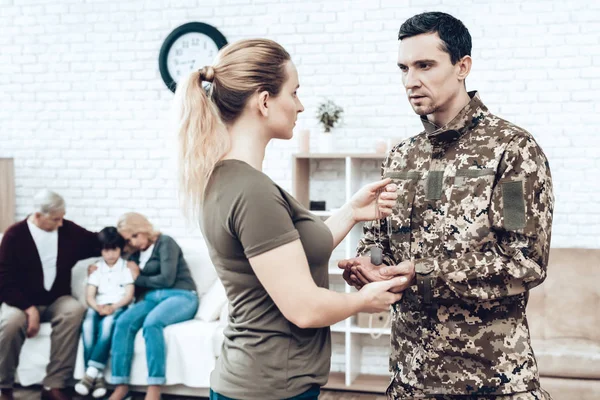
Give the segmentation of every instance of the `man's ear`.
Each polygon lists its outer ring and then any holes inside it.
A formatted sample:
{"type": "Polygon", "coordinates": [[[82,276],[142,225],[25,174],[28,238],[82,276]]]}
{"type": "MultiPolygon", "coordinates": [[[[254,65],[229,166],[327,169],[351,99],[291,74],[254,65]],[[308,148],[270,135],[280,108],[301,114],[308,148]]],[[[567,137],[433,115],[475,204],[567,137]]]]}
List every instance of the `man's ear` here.
{"type": "Polygon", "coordinates": [[[264,117],[268,117],[269,109],[268,104],[269,98],[270,100],[270,95],[268,91],[263,91],[258,93],[257,98],[257,104],[259,113],[264,117]]]}
{"type": "Polygon", "coordinates": [[[458,74],[457,76],[459,80],[464,81],[465,81],[470,72],[472,64],[472,58],[468,55],[467,55],[457,62],[458,74]]]}

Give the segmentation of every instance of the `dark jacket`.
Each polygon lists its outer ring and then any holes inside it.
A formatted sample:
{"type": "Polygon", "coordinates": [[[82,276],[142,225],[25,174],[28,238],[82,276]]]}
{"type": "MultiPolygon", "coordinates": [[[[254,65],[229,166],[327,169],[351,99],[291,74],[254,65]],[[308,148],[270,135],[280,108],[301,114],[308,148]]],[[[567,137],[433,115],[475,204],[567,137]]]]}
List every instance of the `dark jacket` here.
{"type": "MultiPolygon", "coordinates": [[[[153,289],[173,289],[196,290],[196,286],[188,266],[185,260],[181,249],[174,239],[164,234],[160,234],[155,242],[155,246],[150,257],[135,282],[136,288],[136,298],[141,299],[144,293],[153,289]]],[[[129,260],[139,263],[140,251],[130,255],[129,260]]]]}
{"type": "Polygon", "coordinates": [[[56,278],[50,291],[45,290],[43,283],[44,279],[41,261],[36,246],[25,219],[12,225],[5,233],[0,244],[0,301],[24,310],[33,305],[49,305],[62,296],[71,294],[71,270],[78,260],[100,255],[101,248],[96,234],[87,230],[68,220],[63,220],[63,226],[58,229],[58,240],[57,271],[56,278]]]}

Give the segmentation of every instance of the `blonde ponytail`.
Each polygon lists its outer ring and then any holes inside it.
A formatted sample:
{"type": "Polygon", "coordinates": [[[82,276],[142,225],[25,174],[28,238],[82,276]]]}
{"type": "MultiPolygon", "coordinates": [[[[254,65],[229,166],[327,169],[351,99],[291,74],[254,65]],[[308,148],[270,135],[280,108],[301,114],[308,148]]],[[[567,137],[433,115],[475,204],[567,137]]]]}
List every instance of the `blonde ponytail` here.
{"type": "Polygon", "coordinates": [[[215,72],[211,68],[212,76],[208,76],[206,67],[199,71],[193,72],[184,80],[178,84],[174,101],[174,109],[178,142],[180,195],[181,205],[185,215],[197,221],[201,205],[203,201],[205,188],[217,162],[229,151],[230,142],[229,137],[214,105],[207,95],[202,85],[202,80],[208,78],[212,81],[215,72]]]}
{"type": "Polygon", "coordinates": [[[230,149],[230,139],[226,127],[235,122],[244,109],[249,98],[256,92],[267,91],[274,96],[278,94],[286,78],[285,65],[290,59],[289,53],[280,45],[268,39],[247,39],[225,46],[219,53],[215,64],[192,73],[183,82],[178,83],[174,101],[174,112],[179,151],[179,174],[181,203],[186,216],[198,220],[208,182],[216,164],[230,149]],[[202,85],[202,81],[212,82],[208,96],[202,85]]]}

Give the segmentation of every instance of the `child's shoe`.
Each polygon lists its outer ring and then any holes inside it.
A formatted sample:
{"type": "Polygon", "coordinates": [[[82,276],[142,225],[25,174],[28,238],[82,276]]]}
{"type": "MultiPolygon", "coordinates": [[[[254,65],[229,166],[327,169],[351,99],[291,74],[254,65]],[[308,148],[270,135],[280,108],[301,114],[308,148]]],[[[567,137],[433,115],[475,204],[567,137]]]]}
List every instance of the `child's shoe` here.
{"type": "Polygon", "coordinates": [[[105,396],[107,392],[107,389],[105,381],[103,377],[98,377],[95,381],[94,388],[92,392],[92,397],[98,399],[96,398],[101,398],[105,396]]]}
{"type": "Polygon", "coordinates": [[[81,381],[80,381],[76,384],[74,388],[77,393],[83,396],[87,396],[90,392],[94,385],[94,378],[91,377],[86,374],[84,374],[84,376],[81,381]]]}

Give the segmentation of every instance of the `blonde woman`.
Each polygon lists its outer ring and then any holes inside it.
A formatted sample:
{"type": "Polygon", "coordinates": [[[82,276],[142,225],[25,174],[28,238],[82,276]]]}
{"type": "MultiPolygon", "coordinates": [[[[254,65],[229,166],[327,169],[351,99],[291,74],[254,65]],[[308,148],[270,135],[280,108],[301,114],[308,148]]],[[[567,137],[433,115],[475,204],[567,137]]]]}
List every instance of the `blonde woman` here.
{"type": "Polygon", "coordinates": [[[297,116],[304,109],[297,95],[298,83],[297,71],[287,52],[275,42],[261,39],[240,41],[222,49],[215,65],[193,73],[178,86],[175,101],[180,150],[181,183],[185,208],[200,219],[213,262],[225,287],[230,304],[231,314],[221,355],[211,376],[211,399],[316,399],[329,374],[331,351],[329,326],[359,312],[377,312],[386,310],[402,296],[387,291],[404,283],[400,278],[368,285],[356,293],[340,293],[328,290],[328,260],[334,247],[338,245],[356,222],[375,219],[378,214],[389,215],[396,199],[396,187],[386,180],[365,186],[344,206],[324,223],[262,172],[265,148],[271,139],[290,139],[297,116]],[[208,96],[203,89],[202,82],[211,82],[208,96]],[[377,201],[377,192],[385,189],[377,201]]]}
{"type": "Polygon", "coordinates": [[[180,248],[172,238],[157,231],[145,216],[134,212],[125,214],[118,220],[117,229],[133,252],[128,262],[135,284],[137,302],[117,318],[111,350],[112,358],[111,363],[112,383],[118,385],[110,397],[111,400],[121,400],[127,395],[135,335],[142,328],[146,346],[146,355],[148,370],[148,389],[145,400],[159,399],[161,386],[165,383],[165,345],[163,331],[166,326],[192,319],[196,312],[199,303],[195,284],[180,248]]]}

